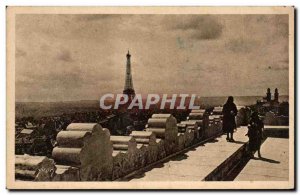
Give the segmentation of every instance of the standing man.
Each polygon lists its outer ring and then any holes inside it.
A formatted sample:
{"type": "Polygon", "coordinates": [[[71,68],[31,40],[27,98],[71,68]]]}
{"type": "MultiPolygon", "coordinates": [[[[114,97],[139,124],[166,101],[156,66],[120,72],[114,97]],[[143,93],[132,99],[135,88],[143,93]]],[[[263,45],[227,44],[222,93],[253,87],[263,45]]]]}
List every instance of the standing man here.
{"type": "Polygon", "coordinates": [[[227,102],[224,104],[222,112],[223,114],[223,131],[227,133],[227,137],[226,140],[232,142],[234,142],[233,136],[233,132],[236,127],[235,117],[237,114],[237,108],[235,104],[234,105],[234,100],[232,96],[229,96],[227,102]]]}

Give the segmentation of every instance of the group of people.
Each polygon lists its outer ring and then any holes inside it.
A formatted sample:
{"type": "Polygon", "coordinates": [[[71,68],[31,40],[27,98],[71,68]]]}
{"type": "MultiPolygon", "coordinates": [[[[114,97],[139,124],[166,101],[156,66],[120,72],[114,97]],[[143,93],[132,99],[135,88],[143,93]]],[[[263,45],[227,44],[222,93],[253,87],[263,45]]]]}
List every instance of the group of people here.
{"type": "MultiPolygon", "coordinates": [[[[254,157],[254,153],[258,150],[258,157],[261,158],[260,148],[262,140],[263,140],[263,131],[264,125],[257,112],[255,110],[251,115],[250,121],[248,125],[248,133],[245,135],[249,137],[249,145],[248,149],[250,157],[254,157]]],[[[237,126],[236,125],[235,118],[238,112],[237,108],[234,102],[234,98],[231,96],[229,96],[226,103],[224,104],[223,109],[223,130],[227,135],[226,140],[229,142],[234,142],[233,136],[234,130],[235,130],[237,126]]]]}

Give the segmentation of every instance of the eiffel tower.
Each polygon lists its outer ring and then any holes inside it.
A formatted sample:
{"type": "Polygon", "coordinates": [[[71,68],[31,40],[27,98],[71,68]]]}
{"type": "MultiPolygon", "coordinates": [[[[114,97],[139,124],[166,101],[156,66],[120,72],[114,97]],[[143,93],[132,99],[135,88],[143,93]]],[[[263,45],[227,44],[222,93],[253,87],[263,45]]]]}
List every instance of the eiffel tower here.
{"type": "Polygon", "coordinates": [[[125,81],[125,86],[123,92],[123,94],[127,94],[130,101],[131,100],[133,99],[135,95],[135,91],[134,91],[132,78],[131,69],[131,64],[130,60],[131,56],[129,52],[129,49],[128,52],[126,56],[127,58],[126,70],[125,81]]]}

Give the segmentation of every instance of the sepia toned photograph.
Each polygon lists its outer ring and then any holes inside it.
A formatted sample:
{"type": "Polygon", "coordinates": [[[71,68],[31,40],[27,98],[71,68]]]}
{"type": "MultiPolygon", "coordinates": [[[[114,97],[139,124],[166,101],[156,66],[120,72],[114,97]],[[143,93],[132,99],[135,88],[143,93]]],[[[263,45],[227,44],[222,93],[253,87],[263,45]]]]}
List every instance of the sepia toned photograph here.
{"type": "Polygon", "coordinates": [[[7,22],[7,189],[295,189],[294,120],[294,7],[12,7],[6,8],[7,22]]]}

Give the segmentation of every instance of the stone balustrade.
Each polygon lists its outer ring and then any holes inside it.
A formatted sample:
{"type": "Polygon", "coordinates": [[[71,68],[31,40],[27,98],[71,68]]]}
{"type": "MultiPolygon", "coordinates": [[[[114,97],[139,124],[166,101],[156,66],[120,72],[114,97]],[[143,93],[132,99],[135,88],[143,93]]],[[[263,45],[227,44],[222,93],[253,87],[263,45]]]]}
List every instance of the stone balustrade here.
{"type": "Polygon", "coordinates": [[[102,128],[99,124],[93,123],[72,123],[67,127],[66,131],[62,131],[58,133],[57,140],[58,146],[53,149],[52,153],[52,157],[58,165],[62,165],[71,166],[78,168],[80,173],[80,180],[82,181],[105,180],[111,176],[112,168],[113,168],[112,164],[112,153],[113,149],[110,140],[110,134],[108,130],[102,128]]]}
{"type": "MultiPolygon", "coordinates": [[[[204,110],[192,110],[187,120],[178,124],[175,118],[170,114],[153,114],[149,120],[145,131],[134,131],[128,136],[111,136],[108,129],[102,128],[99,124],[91,123],[73,123],[68,126],[66,130],[58,133],[57,138],[57,147],[54,148],[52,154],[53,169],[54,173],[49,177],[37,177],[37,173],[29,173],[31,180],[66,181],[93,181],[114,180],[166,157],[204,139],[214,136],[220,133],[220,129],[221,119],[220,115],[213,115],[207,116],[204,110]],[[207,127],[204,126],[207,122],[207,127]]],[[[28,170],[26,169],[20,169],[20,162],[16,167],[17,170],[28,170]]],[[[22,174],[22,171],[17,171],[16,177],[22,174]]],[[[36,169],[28,169],[29,172],[36,169]]]]}
{"type": "Polygon", "coordinates": [[[116,179],[125,175],[134,170],[137,167],[134,167],[136,154],[137,146],[136,140],[131,136],[110,136],[110,140],[112,144],[113,148],[113,162],[112,179],[116,179]]]}
{"type": "Polygon", "coordinates": [[[31,156],[26,154],[24,155],[16,155],[15,158],[15,179],[17,180],[38,181],[48,181],[52,179],[54,174],[56,170],[55,164],[53,160],[48,158],[44,156],[31,156]]]}
{"type": "Polygon", "coordinates": [[[146,130],[146,131],[154,133],[156,137],[164,140],[166,154],[168,155],[177,151],[178,142],[177,137],[178,131],[176,118],[174,117],[170,114],[153,114],[151,118],[148,120],[148,124],[146,130]]]}

